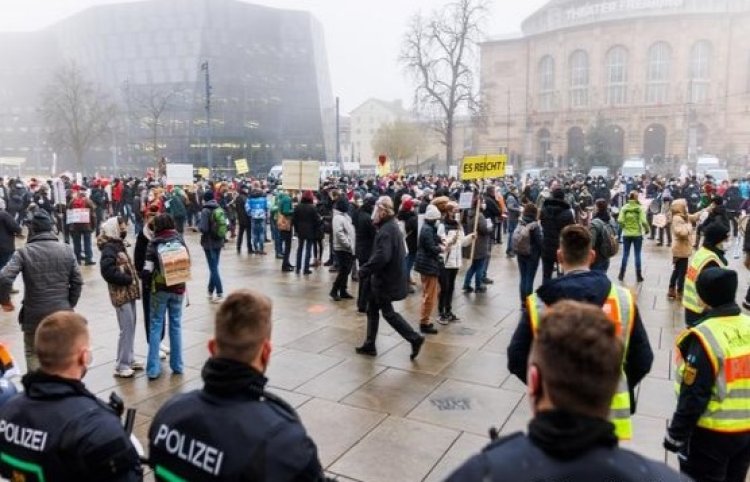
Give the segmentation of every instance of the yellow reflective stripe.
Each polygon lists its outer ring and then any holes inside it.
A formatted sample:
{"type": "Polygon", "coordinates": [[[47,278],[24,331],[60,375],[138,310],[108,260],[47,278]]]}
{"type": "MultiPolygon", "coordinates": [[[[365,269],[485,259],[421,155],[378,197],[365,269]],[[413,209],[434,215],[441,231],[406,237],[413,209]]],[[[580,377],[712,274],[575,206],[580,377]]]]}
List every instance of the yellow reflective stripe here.
{"type": "Polygon", "coordinates": [[[535,338],[537,334],[539,326],[541,314],[545,308],[544,304],[538,296],[534,292],[534,294],[528,296],[526,301],[529,318],[530,325],[532,332],[533,337],[535,338]]]}
{"type": "Polygon", "coordinates": [[[618,418],[616,419],[612,419],[611,422],[615,427],[615,433],[619,440],[631,440],[633,436],[632,426],[632,422],[630,418],[618,418]]]}
{"type": "Polygon", "coordinates": [[[695,280],[686,275],[684,286],[683,295],[683,307],[684,307],[696,313],[701,313],[705,311],[705,307],[701,305],[696,286],[697,276],[709,262],[713,261],[721,266],[723,264],[718,256],[714,252],[702,247],[695,253],[688,270],[694,270],[696,274],[695,280]]]}

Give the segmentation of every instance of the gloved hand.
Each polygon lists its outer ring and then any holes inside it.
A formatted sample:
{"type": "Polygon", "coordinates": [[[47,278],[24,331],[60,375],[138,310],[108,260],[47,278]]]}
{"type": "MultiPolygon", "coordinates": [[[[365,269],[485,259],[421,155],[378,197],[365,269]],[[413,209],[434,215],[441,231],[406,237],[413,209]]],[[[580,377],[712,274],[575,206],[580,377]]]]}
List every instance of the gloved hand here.
{"type": "Polygon", "coordinates": [[[664,438],[663,444],[664,448],[668,451],[675,453],[681,452],[685,446],[686,442],[683,440],[677,440],[673,438],[668,434],[664,438]]]}

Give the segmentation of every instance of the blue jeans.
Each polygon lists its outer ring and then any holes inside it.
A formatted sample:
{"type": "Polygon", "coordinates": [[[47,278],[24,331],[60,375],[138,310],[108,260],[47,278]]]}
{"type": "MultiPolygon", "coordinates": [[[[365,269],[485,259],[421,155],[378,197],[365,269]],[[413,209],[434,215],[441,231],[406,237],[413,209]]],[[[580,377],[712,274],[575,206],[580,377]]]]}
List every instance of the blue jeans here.
{"type": "Polygon", "coordinates": [[[520,278],[520,282],[519,287],[521,302],[523,304],[526,298],[533,293],[535,275],[539,265],[540,259],[537,255],[536,257],[519,255],[517,258],[517,263],[519,268],[520,278]]]}
{"type": "Polygon", "coordinates": [[[637,273],[641,273],[641,255],[643,236],[637,236],[633,237],[629,236],[623,236],[623,254],[620,272],[624,274],[626,270],[630,253],[631,245],[634,249],[635,257],[635,264],[637,273]]]}
{"type": "Polygon", "coordinates": [[[512,254],[513,249],[512,242],[512,235],[516,228],[518,224],[518,220],[508,220],[507,223],[508,235],[506,251],[506,254],[512,254]]]}
{"type": "Polygon", "coordinates": [[[91,239],[91,232],[83,232],[79,231],[77,232],[72,232],[71,235],[73,240],[73,244],[76,257],[79,264],[82,262],[81,244],[83,243],[83,260],[87,262],[93,261],[93,257],[91,239]]]}
{"type": "Polygon", "coordinates": [[[415,265],[416,255],[414,254],[407,254],[405,258],[404,259],[404,268],[407,280],[407,283],[410,279],[410,276],[413,269],[414,263],[415,265]]]}
{"type": "Polygon", "coordinates": [[[223,288],[219,272],[219,265],[221,249],[204,249],[204,251],[208,264],[210,275],[209,274],[208,294],[211,295],[215,292],[220,295],[223,294],[223,288]]]}
{"type": "Polygon", "coordinates": [[[473,260],[470,266],[465,275],[463,285],[464,289],[471,287],[471,280],[473,276],[475,279],[475,287],[478,288],[482,287],[482,282],[484,275],[484,267],[487,260],[486,258],[473,260]]]}
{"type": "Polygon", "coordinates": [[[149,346],[146,371],[148,378],[152,379],[159,377],[161,370],[159,354],[161,336],[167,314],[169,315],[170,363],[170,367],[173,373],[180,375],[183,371],[183,365],[181,345],[181,323],[183,295],[162,291],[158,291],[151,294],[151,320],[149,330],[149,346]]]}
{"type": "Polygon", "coordinates": [[[260,219],[251,219],[252,233],[252,242],[253,250],[257,253],[264,252],[265,232],[265,218],[260,219]]]}
{"type": "Polygon", "coordinates": [[[274,244],[275,256],[282,256],[284,253],[283,249],[281,236],[275,221],[272,219],[270,223],[271,232],[272,238],[274,244]]]}
{"type": "Polygon", "coordinates": [[[309,272],[311,254],[314,240],[298,238],[298,244],[296,258],[296,273],[299,273],[302,266],[302,258],[303,246],[305,251],[304,266],[304,272],[309,272]]]}

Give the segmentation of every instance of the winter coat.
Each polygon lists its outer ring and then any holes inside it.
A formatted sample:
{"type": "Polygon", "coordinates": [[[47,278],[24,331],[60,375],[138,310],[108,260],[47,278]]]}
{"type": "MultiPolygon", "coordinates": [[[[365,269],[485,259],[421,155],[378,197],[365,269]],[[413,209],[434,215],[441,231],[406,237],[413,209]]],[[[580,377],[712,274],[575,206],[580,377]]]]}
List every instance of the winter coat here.
{"type": "Polygon", "coordinates": [[[416,255],[418,244],[418,215],[412,211],[400,211],[397,216],[398,220],[402,223],[408,254],[412,255],[416,255]]]}
{"type": "Polygon", "coordinates": [[[223,248],[226,240],[218,237],[213,233],[211,227],[215,209],[219,207],[218,203],[213,200],[204,203],[200,215],[198,227],[201,234],[200,243],[203,249],[215,250],[223,248]]]}
{"type": "Polygon", "coordinates": [[[512,193],[508,193],[505,199],[506,206],[508,214],[508,220],[512,222],[516,222],[520,219],[522,212],[522,208],[519,201],[517,196],[512,193]]]}
{"type": "Polygon", "coordinates": [[[373,245],[373,251],[368,261],[360,267],[360,277],[369,277],[372,296],[378,301],[387,302],[399,301],[405,298],[407,294],[407,280],[406,273],[403,267],[403,261],[406,255],[405,250],[403,236],[394,218],[390,218],[379,226],[373,245]]]}
{"type": "Polygon", "coordinates": [[[470,240],[465,235],[460,223],[452,219],[440,222],[438,226],[438,233],[446,249],[444,257],[444,269],[459,269],[462,265],[462,249],[465,244],[470,244],[470,240]]]}
{"type": "Polygon", "coordinates": [[[117,218],[112,218],[102,225],[102,234],[97,241],[98,247],[101,253],[100,266],[100,271],[103,278],[108,284],[110,299],[114,307],[119,307],[136,300],[140,299],[139,276],[131,259],[127,252],[124,242],[118,235],[119,227],[117,223],[117,218]],[[114,225],[114,229],[111,229],[110,223],[114,225]]]}
{"type": "Polygon", "coordinates": [[[78,223],[70,224],[69,227],[71,233],[91,233],[96,225],[96,212],[97,208],[91,200],[87,198],[73,198],[68,205],[68,210],[80,208],[89,209],[89,223],[78,223]]]}
{"type": "MultiPolygon", "coordinates": [[[[531,251],[529,255],[523,255],[516,253],[519,258],[526,260],[538,260],[542,254],[544,244],[544,238],[541,226],[534,216],[523,216],[519,221],[517,229],[528,224],[535,223],[534,226],[530,227],[531,241],[530,245],[531,247],[531,251]]],[[[512,232],[508,234],[512,237],[512,232]]]]}
{"type": "Polygon", "coordinates": [[[15,236],[22,234],[22,229],[9,213],[4,210],[0,210],[0,253],[13,253],[15,250],[15,236]]]}
{"type": "Polygon", "coordinates": [[[356,258],[360,264],[365,263],[371,256],[374,240],[377,232],[371,218],[372,214],[372,206],[368,207],[364,206],[356,212],[353,222],[356,234],[355,250],[356,258]]]}
{"type": "Polygon", "coordinates": [[[82,291],[83,279],[74,252],[70,246],[60,242],[52,232],[42,232],[30,237],[25,246],[16,251],[9,262],[0,272],[0,301],[8,301],[14,279],[22,272],[25,290],[23,304],[19,314],[19,321],[24,332],[33,332],[44,317],[57,311],[71,311],[77,304],[82,291]]]}
{"type": "Polygon", "coordinates": [[[417,251],[414,268],[417,273],[427,276],[438,276],[440,272],[441,258],[442,249],[441,248],[441,239],[438,233],[437,224],[425,221],[419,234],[417,251]]]}
{"type": "Polygon", "coordinates": [[[543,234],[543,244],[542,257],[548,259],[555,259],[559,245],[560,232],[567,226],[576,223],[569,203],[561,200],[550,198],[543,202],[539,218],[543,234]]]}
{"type": "MultiPolygon", "coordinates": [[[[476,237],[474,243],[474,254],[472,260],[478,260],[487,258],[489,255],[489,246],[491,229],[489,227],[485,217],[480,211],[477,226],[476,237]]],[[[468,234],[472,233],[475,225],[474,215],[475,209],[470,209],[467,213],[467,218],[464,227],[465,233],[468,234]]],[[[471,251],[471,244],[466,248],[471,251]]]]}
{"type": "Polygon", "coordinates": [[[251,219],[265,219],[267,216],[269,208],[267,199],[264,193],[260,190],[256,188],[251,194],[244,205],[244,209],[247,215],[251,219]]]}
{"type": "Polygon", "coordinates": [[[676,258],[689,258],[692,254],[692,247],[690,239],[692,228],[689,218],[687,204],[685,199],[677,199],[671,203],[672,223],[671,222],[672,238],[672,255],[676,258]]]}
{"type": "Polygon", "coordinates": [[[355,252],[356,236],[353,224],[348,213],[344,213],[335,209],[334,208],[332,223],[333,247],[334,251],[343,251],[352,254],[355,252]]]}
{"type": "Polygon", "coordinates": [[[650,227],[645,212],[639,202],[635,200],[629,200],[620,211],[618,218],[618,222],[622,228],[622,233],[623,237],[639,237],[650,233],[650,227]]]}
{"type": "Polygon", "coordinates": [[[302,240],[312,241],[316,240],[321,229],[321,223],[322,219],[315,207],[311,202],[302,201],[294,208],[293,221],[294,230],[298,238],[302,240]]]}
{"type": "Polygon", "coordinates": [[[237,209],[237,221],[239,226],[247,229],[250,225],[250,221],[247,212],[245,208],[249,199],[245,194],[240,193],[237,197],[235,201],[237,205],[242,207],[242,209],[237,209]]]}

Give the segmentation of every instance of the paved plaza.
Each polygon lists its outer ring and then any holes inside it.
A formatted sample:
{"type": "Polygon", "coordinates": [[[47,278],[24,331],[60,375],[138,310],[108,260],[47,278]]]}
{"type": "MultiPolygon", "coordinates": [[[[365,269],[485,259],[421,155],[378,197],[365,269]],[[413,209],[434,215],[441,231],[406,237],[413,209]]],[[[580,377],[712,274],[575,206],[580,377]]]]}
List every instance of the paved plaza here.
{"type": "MultiPolygon", "coordinates": [[[[274,302],[273,354],[268,374],[271,390],[295,406],[319,450],[320,459],[328,472],[343,481],[439,481],[488,442],[488,428],[495,425],[503,435],[524,429],[531,416],[522,384],[506,370],[506,347],[519,318],[517,262],[507,259],[499,247],[495,247],[489,275],[496,280],[485,295],[464,295],[458,286],[454,305],[461,322],[440,328],[440,334],[429,338],[416,362],[409,361],[410,346],[382,322],[376,359],[355,355],[354,346],[362,342],[366,316],[357,314],[354,301],[331,302],[327,296],[334,275],[321,268],[308,278],[280,272],[280,262],[271,257],[237,255],[233,243],[222,252],[221,269],[226,293],[239,288],[253,288],[270,296],[274,302]]],[[[94,363],[83,382],[105,400],[114,389],[130,406],[138,409],[135,433],[144,445],[152,416],[172,394],[201,387],[200,370],[208,354],[206,344],[211,334],[215,307],[206,298],[207,267],[195,233],[186,234],[194,257],[193,280],[189,285],[190,303],[183,314],[184,375],[171,376],[166,362],[161,379],[149,383],[142,371],[133,379],[121,380],[113,377],[118,327],[98,266],[82,268],[86,283],[78,310],[89,320],[94,346],[94,363]]],[[[671,267],[670,250],[645,242],[644,283],[636,287],[632,259],[626,282],[634,290],[655,356],[653,370],[640,386],[633,441],[625,445],[651,458],[666,460],[661,444],[675,401],[672,377],[673,341],[682,326],[682,309],[665,298],[671,267]]],[[[0,317],[0,337],[10,345],[20,364],[24,365],[20,333],[16,320],[17,312],[0,317]]],[[[416,326],[420,303],[419,292],[396,306],[416,326]]],[[[142,322],[139,318],[136,340],[136,356],[144,361],[147,348],[142,322]]],[[[731,265],[743,273],[739,260],[731,259],[731,265]]],[[[620,262],[617,258],[610,272],[613,279],[620,262]]]]}

